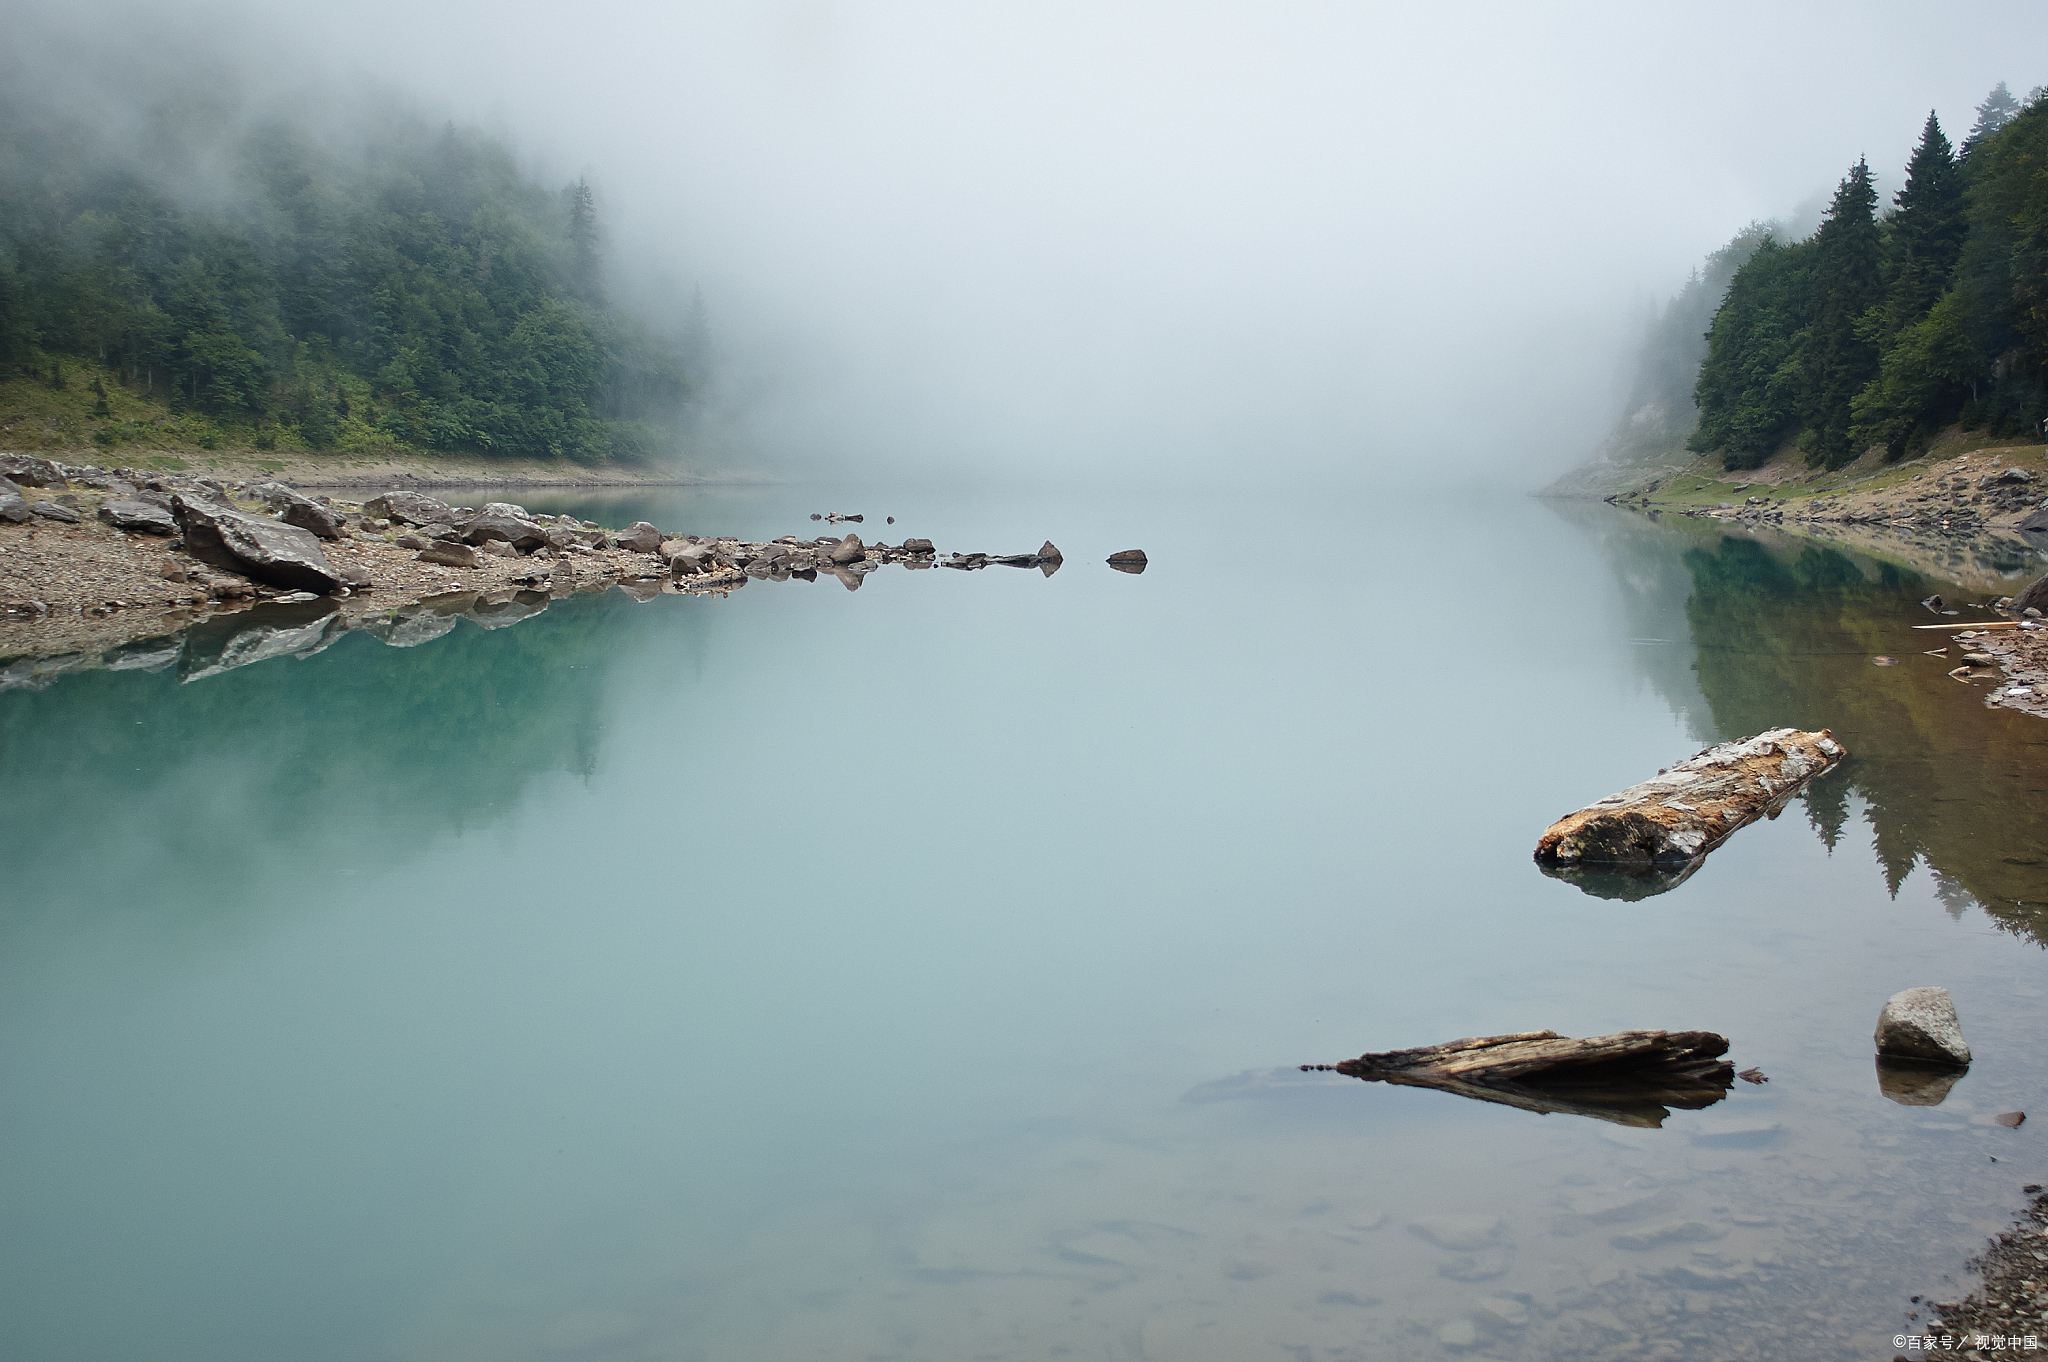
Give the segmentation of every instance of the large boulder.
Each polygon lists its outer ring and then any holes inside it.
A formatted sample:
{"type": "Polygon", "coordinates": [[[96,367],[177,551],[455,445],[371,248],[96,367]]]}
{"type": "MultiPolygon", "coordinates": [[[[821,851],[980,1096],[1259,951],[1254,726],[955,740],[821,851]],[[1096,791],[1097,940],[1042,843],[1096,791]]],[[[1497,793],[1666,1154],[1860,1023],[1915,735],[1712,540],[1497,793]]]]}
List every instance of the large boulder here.
{"type": "Polygon", "coordinates": [[[456,527],[461,541],[474,545],[494,539],[507,542],[522,553],[553,545],[555,535],[564,532],[554,531],[512,511],[517,510],[502,503],[492,503],[456,527]]]}
{"type": "Polygon", "coordinates": [[[176,534],[179,527],[171,511],[152,502],[116,499],[106,502],[98,509],[97,518],[103,522],[122,530],[168,536],[176,534]]]}
{"type": "MultiPolygon", "coordinates": [[[[2022,593],[2013,598],[2007,609],[2011,614],[2020,615],[2030,608],[2038,609],[2048,616],[2048,574],[2029,585],[2022,593]]],[[[2043,511],[2038,518],[2048,518],[2048,511],[2043,511]]],[[[2048,528],[2048,524],[2044,524],[2043,528],[2048,528]]]]}
{"type": "Polygon", "coordinates": [[[54,499],[46,499],[34,503],[31,509],[36,516],[46,519],[68,524],[80,523],[82,516],[78,510],[54,499]]]}
{"type": "Polygon", "coordinates": [[[906,538],[901,546],[901,550],[904,554],[929,556],[935,554],[935,549],[931,540],[922,538],[906,538]]]}
{"type": "Polygon", "coordinates": [[[280,520],[307,530],[322,538],[337,539],[341,537],[344,526],[342,515],[281,483],[271,482],[252,487],[251,494],[265,501],[280,520]]]}
{"type": "Polygon", "coordinates": [[[0,456],[0,475],[20,486],[61,488],[66,486],[66,480],[58,466],[50,461],[22,456],[0,456]]]}
{"type": "Polygon", "coordinates": [[[866,551],[859,535],[850,533],[831,550],[829,557],[832,565],[843,566],[864,560],[866,551]]]}
{"type": "Polygon", "coordinates": [[[7,478],[0,477],[0,521],[11,523],[25,523],[33,519],[33,510],[17,485],[7,478]]]}
{"type": "Polygon", "coordinates": [[[399,490],[385,493],[364,503],[364,512],[373,517],[388,519],[398,523],[417,526],[456,522],[460,518],[455,509],[436,499],[417,492],[399,490]]]}
{"type": "Polygon", "coordinates": [[[263,517],[240,512],[213,502],[180,494],[172,497],[172,514],[184,535],[186,550],[201,561],[278,586],[324,594],[343,584],[344,578],[323,553],[318,540],[310,531],[263,517]]]}
{"type": "Polygon", "coordinates": [[[1971,1063],[1971,1052],[1963,1036],[1951,996],[1944,987],[1917,987],[1904,990],[1889,998],[1881,1011],[1874,1035],[1878,1054],[1892,1058],[1961,1066],[1971,1063]]]}
{"type": "Polygon", "coordinates": [[[617,534],[616,541],[619,548],[638,553],[656,553],[663,543],[661,532],[650,523],[643,520],[633,523],[617,534]]]}

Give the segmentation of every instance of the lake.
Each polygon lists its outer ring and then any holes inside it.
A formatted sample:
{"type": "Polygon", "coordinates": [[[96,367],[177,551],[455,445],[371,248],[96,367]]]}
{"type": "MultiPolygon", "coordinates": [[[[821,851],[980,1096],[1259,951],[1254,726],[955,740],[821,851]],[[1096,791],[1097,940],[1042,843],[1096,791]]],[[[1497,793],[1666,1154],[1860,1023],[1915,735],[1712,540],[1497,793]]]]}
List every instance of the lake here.
{"type": "Polygon", "coordinates": [[[1967,1261],[2048,1176],[2039,1119],[2008,1130],[1989,1118],[2039,1105],[2048,1071],[2048,724],[1985,706],[1913,632],[1929,593],[1982,602],[2048,569],[2024,549],[1891,555],[1589,506],[1502,499],[1432,521],[1332,491],[1136,494],[781,487],[525,494],[529,507],[700,533],[816,535],[812,511],[863,511],[866,538],[930,537],[944,550],[1065,551],[1058,573],[881,569],[861,584],[753,582],[726,598],[574,596],[503,629],[468,623],[412,648],[353,633],[323,650],[181,681],[178,669],[85,672],[0,696],[0,798],[9,834],[0,985],[0,1354],[35,1361],[1201,1359],[1890,1357],[1921,1296],[1962,1295],[1967,1261]],[[1298,1071],[1363,1052],[1534,1029],[1713,1029],[1770,1079],[1649,1130],[1298,1071]],[[1603,899],[1538,872],[1530,850],[1551,820],[1717,741],[1776,726],[1829,727],[1854,755],[1777,818],[1741,832],[1670,893],[1603,899]],[[1939,1105],[1902,1105],[1880,1091],[1869,1033],[1887,995],[1923,983],[1950,988],[1977,1061],[1939,1105]],[[1141,576],[1102,563],[1133,546],[1151,555],[1141,576]]]}

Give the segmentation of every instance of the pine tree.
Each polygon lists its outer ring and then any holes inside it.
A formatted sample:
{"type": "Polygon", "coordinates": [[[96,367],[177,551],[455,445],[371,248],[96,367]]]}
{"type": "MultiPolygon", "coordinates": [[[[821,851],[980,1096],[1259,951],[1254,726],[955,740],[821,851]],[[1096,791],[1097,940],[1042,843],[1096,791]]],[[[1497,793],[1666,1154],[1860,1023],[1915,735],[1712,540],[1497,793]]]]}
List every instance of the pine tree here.
{"type": "Polygon", "coordinates": [[[580,180],[568,190],[572,281],[574,289],[585,301],[595,304],[602,302],[601,263],[593,195],[586,180],[580,180]]]}
{"type": "Polygon", "coordinates": [[[1860,159],[1841,183],[1814,240],[1814,307],[1804,350],[1801,414],[1807,424],[1806,457],[1810,464],[1836,469],[1853,460],[1858,452],[1851,439],[1851,400],[1877,375],[1880,351],[1866,317],[1883,302],[1882,243],[1875,215],[1876,193],[1866,162],[1860,159]]]}
{"type": "Polygon", "coordinates": [[[1962,151],[1966,155],[2010,123],[2019,111],[2020,105],[2010,93],[2005,83],[2001,80],[1976,109],[1976,120],[1962,151]]]}
{"type": "Polygon", "coordinates": [[[1921,140],[1908,164],[1906,184],[1895,197],[1896,211],[1889,216],[1891,260],[1885,331],[1886,340],[1926,315],[1951,282],[1967,228],[1958,163],[1933,111],[1929,114],[1921,140]]]}

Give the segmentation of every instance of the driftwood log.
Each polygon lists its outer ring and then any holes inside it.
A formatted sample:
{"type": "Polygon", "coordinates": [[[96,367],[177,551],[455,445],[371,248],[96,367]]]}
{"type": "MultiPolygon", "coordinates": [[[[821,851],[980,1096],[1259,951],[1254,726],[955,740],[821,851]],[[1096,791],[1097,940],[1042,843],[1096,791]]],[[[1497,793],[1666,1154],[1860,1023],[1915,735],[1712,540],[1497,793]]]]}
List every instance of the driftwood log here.
{"type": "Polygon", "coordinates": [[[1709,748],[1647,780],[1558,819],[1539,839],[1534,857],[1547,872],[1578,881],[1593,892],[1622,897],[1639,897],[1676,885],[1735,831],[1760,817],[1774,817],[1806,782],[1833,769],[1848,753],[1827,730],[1812,732],[1783,728],[1709,748]],[[1640,893],[1595,877],[1618,875],[1649,878],[1640,893]]]}
{"type": "Polygon", "coordinates": [[[1659,1127],[1671,1108],[1700,1109],[1720,1101],[1732,1087],[1735,1066],[1724,1058],[1729,1040],[1713,1032],[1642,1030],[1576,1039],[1541,1031],[1462,1039],[1435,1046],[1368,1054],[1323,1068],[1364,1080],[1430,1088],[1541,1113],[1576,1114],[1630,1126],[1659,1127]]]}

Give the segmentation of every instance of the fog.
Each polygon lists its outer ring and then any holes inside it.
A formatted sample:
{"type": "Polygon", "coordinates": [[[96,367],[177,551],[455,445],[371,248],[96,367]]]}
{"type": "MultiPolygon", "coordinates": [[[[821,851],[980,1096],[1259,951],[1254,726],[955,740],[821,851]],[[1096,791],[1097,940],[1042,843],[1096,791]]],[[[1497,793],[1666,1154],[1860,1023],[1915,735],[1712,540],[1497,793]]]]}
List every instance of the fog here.
{"type": "Polygon", "coordinates": [[[193,48],[221,53],[255,99],[410,98],[426,113],[503,132],[552,184],[585,173],[602,195],[616,296],[658,312],[701,285],[724,361],[698,461],[796,476],[1145,479],[1326,478],[1537,485],[1585,455],[1615,416],[1645,313],[1748,221],[1794,214],[1863,154],[1894,184],[1931,105],[1958,143],[1994,81],[2023,91],[2045,77],[2013,56],[2048,48],[2048,13],[2036,4],[1693,7],[1247,3],[653,3],[649,0],[360,0],[162,13],[93,3],[0,18],[43,75],[86,70],[48,88],[133,87],[127,63],[161,61],[165,77],[205,71],[193,48]]]}

